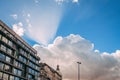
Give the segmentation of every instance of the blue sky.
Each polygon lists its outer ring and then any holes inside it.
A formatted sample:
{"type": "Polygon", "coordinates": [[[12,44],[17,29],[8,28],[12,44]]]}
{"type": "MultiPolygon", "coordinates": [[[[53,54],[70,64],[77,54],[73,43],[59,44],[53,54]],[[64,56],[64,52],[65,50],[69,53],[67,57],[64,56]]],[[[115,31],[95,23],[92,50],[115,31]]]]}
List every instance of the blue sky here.
{"type": "Polygon", "coordinates": [[[0,19],[4,22],[19,35],[27,42],[36,49],[41,59],[41,62],[44,62],[51,66],[55,69],[57,64],[59,64],[63,76],[63,80],[77,80],[77,66],[76,61],[80,61],[82,62],[81,67],[81,80],[119,80],[120,78],[120,46],[119,48],[120,42],[119,44],[120,38],[119,36],[120,32],[120,0],[10,0],[12,1],[4,0],[0,0],[0,19]]]}
{"type": "MultiPolygon", "coordinates": [[[[24,24],[24,27],[27,26],[25,22],[25,16],[22,15],[25,14],[25,15],[29,14],[33,17],[35,16],[36,17],[31,19],[31,24],[33,20],[34,22],[37,15],[38,17],[42,12],[44,15],[44,11],[46,12],[45,16],[46,15],[52,12],[57,13],[54,15],[58,15],[59,20],[58,21],[57,28],[51,37],[47,42],[48,43],[52,43],[54,39],[58,36],[62,36],[64,37],[70,34],[78,34],[93,43],[94,43],[96,49],[100,50],[102,52],[113,52],[118,49],[120,49],[119,45],[120,37],[119,38],[120,30],[119,32],[120,28],[120,7],[119,5],[120,1],[118,0],[78,0],[78,2],[74,2],[71,0],[64,0],[60,2],[58,2],[54,0],[19,0],[21,1],[15,0],[9,1],[5,0],[1,0],[0,5],[1,5],[0,10],[0,19],[12,28],[13,23],[14,24],[18,24],[16,23],[21,22],[24,24]],[[14,15],[12,14],[17,14],[17,19],[13,19],[11,15],[14,15]],[[49,9],[51,6],[52,11],[49,9]]],[[[23,37],[29,44],[34,45],[36,42],[36,40],[33,40],[27,36],[27,34],[26,33],[23,37]]],[[[57,0],[59,1],[61,0],[57,0]]]]}

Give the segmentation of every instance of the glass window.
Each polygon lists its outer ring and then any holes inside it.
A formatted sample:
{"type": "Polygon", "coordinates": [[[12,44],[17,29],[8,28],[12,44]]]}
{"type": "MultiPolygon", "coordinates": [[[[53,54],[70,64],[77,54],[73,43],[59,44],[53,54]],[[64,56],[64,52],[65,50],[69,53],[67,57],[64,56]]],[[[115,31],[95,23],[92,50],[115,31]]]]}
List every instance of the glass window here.
{"type": "Polygon", "coordinates": [[[21,48],[20,50],[20,53],[23,54],[24,54],[24,52],[21,48]]]}
{"type": "Polygon", "coordinates": [[[3,35],[2,40],[3,42],[7,43],[8,41],[3,35]]]}
{"type": "Polygon", "coordinates": [[[20,70],[18,70],[18,75],[21,76],[22,75],[22,71],[20,70]]]}
{"type": "Polygon", "coordinates": [[[2,78],[2,74],[4,73],[0,72],[0,80],[2,78]]]}
{"type": "Polygon", "coordinates": [[[16,66],[18,66],[18,63],[15,59],[14,64],[16,66]]]}
{"type": "Polygon", "coordinates": [[[23,62],[26,63],[27,63],[27,59],[25,57],[23,62]]]}
{"type": "Polygon", "coordinates": [[[38,59],[37,61],[36,59],[36,63],[39,63],[38,59]]]}
{"type": "Polygon", "coordinates": [[[2,36],[0,33],[0,41],[2,36]]]}
{"type": "Polygon", "coordinates": [[[8,54],[12,54],[12,50],[8,48],[7,47],[7,52],[8,54]]]}
{"type": "Polygon", "coordinates": [[[32,69],[30,68],[28,68],[29,73],[33,72],[32,71],[32,69]]]}
{"type": "MultiPolygon", "coordinates": [[[[14,53],[15,58],[18,58],[19,56],[17,49],[14,53]]],[[[19,60],[20,60],[20,59],[19,58],[19,60]]]]}
{"type": "Polygon", "coordinates": [[[3,80],[8,80],[9,75],[4,73],[3,76],[3,80]]]}
{"type": "Polygon", "coordinates": [[[4,29],[4,33],[7,34],[8,34],[8,31],[4,29]]]}
{"type": "Polygon", "coordinates": [[[29,62],[29,66],[32,66],[32,64],[33,63],[29,62]]]}
{"type": "Polygon", "coordinates": [[[11,58],[7,56],[6,55],[6,60],[7,62],[11,62],[11,58]]]}
{"type": "Polygon", "coordinates": [[[1,50],[5,51],[6,53],[6,47],[3,45],[1,45],[1,50]]]}
{"type": "Polygon", "coordinates": [[[23,64],[17,61],[14,61],[14,65],[20,68],[23,68],[23,64]]]}
{"type": "Polygon", "coordinates": [[[5,55],[1,53],[0,54],[0,60],[5,60],[5,55]]]}
{"type": "Polygon", "coordinates": [[[7,71],[11,72],[10,66],[9,66],[5,64],[4,70],[7,71]]]}
{"type": "Polygon", "coordinates": [[[16,76],[14,80],[19,80],[21,79],[17,77],[16,76]]]}
{"type": "Polygon", "coordinates": [[[17,69],[14,68],[13,71],[14,74],[17,74],[17,69]]]}
{"type": "Polygon", "coordinates": [[[21,60],[22,62],[23,58],[22,56],[21,56],[19,56],[19,60],[21,60]]]}
{"type": "Polygon", "coordinates": [[[0,30],[2,30],[2,26],[0,24],[0,30]]]}
{"type": "Polygon", "coordinates": [[[10,41],[8,41],[8,45],[13,46],[13,43],[10,41]]]}
{"type": "Polygon", "coordinates": [[[27,59],[21,56],[19,56],[19,60],[24,61],[22,62],[27,63],[27,59]]]}
{"type": "Polygon", "coordinates": [[[23,64],[21,63],[19,63],[18,66],[19,68],[23,68],[23,64]]]}
{"type": "Polygon", "coordinates": [[[29,74],[28,77],[30,79],[32,79],[32,75],[29,74]]]}
{"type": "Polygon", "coordinates": [[[34,74],[34,72],[36,71],[32,70],[32,74],[34,74]]]}
{"type": "Polygon", "coordinates": [[[0,70],[3,70],[4,65],[1,61],[0,64],[0,70]]]}
{"type": "Polygon", "coordinates": [[[39,70],[39,68],[36,64],[36,69],[39,70]]]}
{"type": "Polygon", "coordinates": [[[27,56],[27,52],[24,52],[24,55],[27,56]]]}
{"type": "Polygon", "coordinates": [[[11,75],[10,78],[10,80],[14,80],[14,76],[11,75]]]}

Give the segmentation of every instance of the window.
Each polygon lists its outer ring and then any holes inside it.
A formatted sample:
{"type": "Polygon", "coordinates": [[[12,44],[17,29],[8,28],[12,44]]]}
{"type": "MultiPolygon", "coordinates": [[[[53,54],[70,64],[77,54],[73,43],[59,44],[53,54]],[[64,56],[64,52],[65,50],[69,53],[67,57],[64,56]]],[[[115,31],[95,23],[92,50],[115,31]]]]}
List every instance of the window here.
{"type": "Polygon", "coordinates": [[[21,56],[19,56],[19,60],[21,60],[22,62],[23,58],[22,56],[21,56]]]}
{"type": "Polygon", "coordinates": [[[11,72],[11,70],[10,66],[5,64],[4,70],[7,71],[11,72]]]}
{"type": "Polygon", "coordinates": [[[13,71],[14,74],[17,74],[17,69],[14,68],[13,71]]]}
{"type": "Polygon", "coordinates": [[[22,71],[20,70],[18,70],[18,75],[21,76],[22,75],[22,71]]]}
{"type": "MultiPolygon", "coordinates": [[[[14,53],[15,58],[18,58],[19,56],[18,51],[17,49],[14,53]]],[[[20,59],[19,58],[19,60],[20,60],[20,59]]]]}
{"type": "Polygon", "coordinates": [[[34,63],[36,61],[35,58],[30,55],[30,61],[31,59],[34,63]]]}
{"type": "Polygon", "coordinates": [[[13,71],[14,74],[17,75],[22,76],[22,71],[14,68],[13,71]]]}
{"type": "Polygon", "coordinates": [[[17,68],[18,64],[18,63],[15,59],[14,64],[17,68]]]}
{"type": "Polygon", "coordinates": [[[8,34],[8,31],[4,29],[4,33],[7,34],[8,34]]]}
{"type": "Polygon", "coordinates": [[[31,79],[32,79],[32,75],[28,74],[28,78],[31,79]]]}
{"type": "Polygon", "coordinates": [[[21,79],[17,77],[16,76],[14,80],[19,80],[21,79]]]}
{"type": "Polygon", "coordinates": [[[24,55],[27,56],[27,52],[24,52],[24,55]]]}
{"type": "Polygon", "coordinates": [[[3,80],[8,80],[9,75],[4,73],[3,76],[3,80]]]}
{"type": "Polygon", "coordinates": [[[24,52],[21,48],[20,50],[20,53],[23,54],[24,54],[24,52]]]}
{"type": "Polygon", "coordinates": [[[1,50],[5,51],[6,53],[6,47],[3,45],[1,45],[1,50]]]}
{"type": "Polygon", "coordinates": [[[22,58],[25,60],[22,62],[27,63],[27,59],[26,58],[22,58]]]}
{"type": "Polygon", "coordinates": [[[12,54],[12,50],[8,48],[7,47],[7,52],[8,54],[12,54]]]}
{"type": "Polygon", "coordinates": [[[21,56],[19,56],[19,60],[24,61],[22,62],[27,63],[27,59],[21,56]]]}
{"type": "Polygon", "coordinates": [[[8,41],[8,45],[13,46],[13,43],[10,41],[8,41]]]}
{"type": "Polygon", "coordinates": [[[4,73],[0,72],[0,80],[2,78],[2,74],[4,73]]]}
{"type": "Polygon", "coordinates": [[[39,70],[39,68],[36,64],[36,69],[39,70]]]}
{"type": "Polygon", "coordinates": [[[39,63],[38,59],[37,61],[36,59],[36,63],[39,63]]]}
{"type": "Polygon", "coordinates": [[[27,52],[23,51],[25,50],[20,49],[20,53],[26,56],[27,56],[27,52]]]}
{"type": "Polygon", "coordinates": [[[5,55],[1,53],[0,54],[0,60],[5,60],[5,55]]]}
{"type": "Polygon", "coordinates": [[[0,30],[2,30],[2,26],[0,24],[0,30]]]}
{"type": "Polygon", "coordinates": [[[11,75],[10,78],[10,80],[14,80],[14,76],[11,75]]]}
{"type": "Polygon", "coordinates": [[[36,71],[32,70],[32,74],[35,74],[35,72],[36,71]]]}
{"type": "Polygon", "coordinates": [[[0,64],[0,70],[3,70],[4,65],[1,61],[0,64]]]}
{"type": "Polygon", "coordinates": [[[35,71],[35,76],[39,76],[39,72],[35,71]]]}
{"type": "Polygon", "coordinates": [[[4,37],[2,37],[2,41],[6,43],[9,41],[4,37]]]}
{"type": "Polygon", "coordinates": [[[18,66],[19,68],[23,68],[23,64],[21,63],[19,63],[18,66]]]}
{"type": "Polygon", "coordinates": [[[23,64],[17,61],[14,61],[14,64],[16,67],[23,68],[23,64]]]}
{"type": "Polygon", "coordinates": [[[6,60],[7,62],[11,62],[11,58],[7,56],[6,55],[6,60]]]}
{"type": "Polygon", "coordinates": [[[2,36],[0,33],[0,41],[2,36]]]}
{"type": "Polygon", "coordinates": [[[31,73],[32,73],[32,69],[30,68],[28,68],[28,72],[31,73]]]}

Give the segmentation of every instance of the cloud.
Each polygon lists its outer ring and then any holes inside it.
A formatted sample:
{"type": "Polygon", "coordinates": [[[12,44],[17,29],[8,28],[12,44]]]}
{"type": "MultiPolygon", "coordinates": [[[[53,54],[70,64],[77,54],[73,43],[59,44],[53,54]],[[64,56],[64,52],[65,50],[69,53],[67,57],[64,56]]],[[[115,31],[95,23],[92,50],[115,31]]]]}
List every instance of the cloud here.
{"type": "Polygon", "coordinates": [[[55,69],[57,64],[61,65],[60,66],[61,71],[63,76],[63,80],[77,80],[77,61],[81,61],[83,63],[80,66],[80,70],[81,80],[119,80],[120,78],[120,50],[118,50],[114,53],[110,53],[112,54],[106,52],[102,53],[99,52],[99,50],[94,51],[94,44],[89,41],[85,39],[79,35],[76,35],[72,34],[66,37],[59,36],[54,40],[53,44],[50,44],[46,47],[44,47],[40,45],[34,45],[34,48],[38,51],[38,55],[41,57],[41,61],[44,62],[45,62],[51,66],[53,66],[55,69]]]}
{"type": "Polygon", "coordinates": [[[19,24],[14,24],[12,25],[13,29],[19,36],[23,36],[25,31],[23,27],[23,26],[22,22],[17,23],[19,24]]]}
{"type": "Polygon", "coordinates": [[[44,5],[42,4],[38,6],[39,5],[32,7],[31,8],[33,9],[30,9],[30,7],[26,8],[26,10],[24,10],[23,16],[25,20],[26,24],[25,31],[26,29],[26,33],[25,33],[28,37],[37,42],[41,44],[46,45],[51,41],[49,40],[52,40],[56,34],[57,30],[59,26],[60,20],[61,22],[62,14],[62,8],[54,3],[53,2],[55,1],[47,0],[41,0],[41,3],[44,3],[44,5]]]}
{"type": "MultiPolygon", "coordinates": [[[[47,45],[48,45],[49,42],[53,40],[56,35],[56,33],[61,22],[61,20],[63,16],[65,9],[65,5],[60,6],[56,5],[56,3],[60,4],[64,2],[72,2],[72,0],[34,0],[32,1],[33,3],[26,4],[26,6],[22,8],[24,9],[22,11],[18,12],[15,13],[17,13],[17,14],[16,14],[11,15],[14,19],[18,19],[15,21],[19,21],[23,22],[24,26],[23,25],[24,30],[22,29],[21,31],[25,32],[26,36],[40,44],[47,45]],[[17,15],[18,13],[19,13],[19,17],[17,17],[17,15]],[[35,3],[40,3],[36,5],[35,3]]],[[[13,26],[18,26],[19,25],[15,25],[13,26]]],[[[14,27],[16,28],[18,27],[14,27]]]]}
{"type": "Polygon", "coordinates": [[[78,3],[78,0],[73,0],[74,3],[78,3]]]}
{"type": "Polygon", "coordinates": [[[18,16],[17,14],[13,14],[9,16],[13,17],[15,20],[19,17],[18,16]]]}
{"type": "Polygon", "coordinates": [[[67,3],[65,2],[69,3],[68,2],[78,3],[80,1],[78,0],[55,0],[58,4],[67,3]]]}
{"type": "Polygon", "coordinates": [[[58,4],[61,4],[66,1],[64,0],[55,0],[58,4]]]}

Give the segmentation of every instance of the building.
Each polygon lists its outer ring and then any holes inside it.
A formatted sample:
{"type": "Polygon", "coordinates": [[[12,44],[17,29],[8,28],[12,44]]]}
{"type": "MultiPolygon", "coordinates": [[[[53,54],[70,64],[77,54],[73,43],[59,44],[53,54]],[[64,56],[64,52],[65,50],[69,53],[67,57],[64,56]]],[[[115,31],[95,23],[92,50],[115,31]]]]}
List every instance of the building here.
{"type": "Polygon", "coordinates": [[[38,80],[62,80],[62,76],[58,65],[57,64],[57,69],[55,70],[45,63],[40,63],[40,79],[38,80]]]}
{"type": "Polygon", "coordinates": [[[37,51],[35,50],[30,46],[19,36],[11,29],[5,24],[1,21],[0,22],[0,80],[38,80],[39,72],[39,61],[40,59],[37,55],[37,51]]]}

